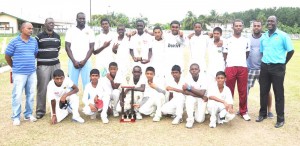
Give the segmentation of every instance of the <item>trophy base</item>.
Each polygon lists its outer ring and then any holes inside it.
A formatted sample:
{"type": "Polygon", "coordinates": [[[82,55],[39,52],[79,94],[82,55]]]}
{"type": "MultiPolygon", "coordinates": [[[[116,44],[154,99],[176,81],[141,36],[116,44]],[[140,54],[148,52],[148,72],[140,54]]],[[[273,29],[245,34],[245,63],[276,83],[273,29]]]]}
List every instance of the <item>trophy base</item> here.
{"type": "Polygon", "coordinates": [[[123,116],[122,114],[120,121],[121,123],[128,122],[135,122],[136,120],[136,118],[135,113],[132,117],[130,113],[129,115],[124,114],[123,116]]]}

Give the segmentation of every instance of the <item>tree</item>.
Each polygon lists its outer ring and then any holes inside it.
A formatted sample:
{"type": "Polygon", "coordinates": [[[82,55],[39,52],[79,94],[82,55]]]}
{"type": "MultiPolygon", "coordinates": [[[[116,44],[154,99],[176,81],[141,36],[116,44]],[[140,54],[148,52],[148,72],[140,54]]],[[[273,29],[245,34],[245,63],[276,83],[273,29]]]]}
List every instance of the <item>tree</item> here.
{"type": "Polygon", "coordinates": [[[209,21],[207,16],[203,15],[199,15],[198,17],[198,21],[202,24],[202,28],[203,30],[207,30],[207,29],[206,25],[210,25],[209,21]]]}
{"type": "Polygon", "coordinates": [[[195,15],[190,11],[188,11],[185,18],[182,20],[182,28],[185,30],[192,30],[193,28],[194,23],[198,20],[197,19],[195,15]]]}

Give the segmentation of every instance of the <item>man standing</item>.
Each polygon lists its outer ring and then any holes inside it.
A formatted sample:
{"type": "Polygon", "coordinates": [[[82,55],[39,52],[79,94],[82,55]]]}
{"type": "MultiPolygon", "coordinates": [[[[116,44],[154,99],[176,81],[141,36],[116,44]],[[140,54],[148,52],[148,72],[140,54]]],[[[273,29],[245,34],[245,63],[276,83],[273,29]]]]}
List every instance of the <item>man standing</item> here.
{"type": "Polygon", "coordinates": [[[230,89],[232,93],[232,96],[234,96],[234,92],[236,81],[237,81],[238,90],[239,94],[239,112],[245,121],[250,121],[250,117],[247,113],[247,83],[248,79],[247,74],[247,65],[246,60],[248,56],[249,52],[249,43],[250,45],[249,39],[246,38],[241,35],[243,28],[243,21],[239,19],[235,19],[233,23],[233,29],[234,33],[233,36],[229,37],[226,43],[225,50],[224,48],[223,53],[224,59],[226,63],[226,67],[225,72],[227,76],[226,84],[230,89]]]}
{"type": "Polygon", "coordinates": [[[277,20],[276,16],[270,16],[267,20],[267,24],[268,30],[263,36],[263,37],[260,41],[260,50],[263,54],[261,66],[261,70],[259,79],[260,81],[260,108],[259,115],[256,121],[259,122],[263,121],[267,116],[268,96],[270,89],[272,83],[273,90],[275,95],[275,104],[277,116],[277,121],[274,128],[278,128],[283,126],[285,121],[284,116],[284,88],[283,84],[285,75],[286,65],[293,55],[294,51],[290,37],[284,32],[278,29],[277,28],[277,20]]]}
{"type": "Polygon", "coordinates": [[[117,37],[117,34],[111,31],[110,30],[110,23],[108,19],[106,18],[105,18],[101,20],[101,26],[102,30],[100,34],[96,36],[95,46],[94,55],[96,55],[96,68],[100,70],[100,73],[102,77],[105,77],[108,71],[108,67],[109,63],[115,61],[114,59],[113,61],[113,53],[112,48],[113,46],[111,42],[113,39],[117,37]]]}
{"type": "Polygon", "coordinates": [[[83,89],[88,82],[89,84],[89,73],[92,67],[91,63],[89,59],[93,52],[95,39],[94,32],[89,28],[84,26],[86,22],[85,18],[85,14],[81,12],[80,11],[77,15],[76,22],[77,20],[77,26],[69,29],[66,34],[65,41],[65,48],[69,58],[70,58],[68,65],[68,68],[69,76],[76,86],[78,86],[78,81],[79,75],[81,72],[82,83],[83,89]]]}
{"type": "MultiPolygon", "coordinates": [[[[249,95],[250,88],[253,87],[256,79],[259,80],[261,62],[262,54],[260,51],[260,40],[262,37],[262,32],[261,34],[262,28],[262,23],[259,21],[254,21],[253,24],[253,33],[250,37],[250,48],[249,57],[247,58],[248,76],[248,90],[247,94],[249,95]]],[[[268,116],[269,118],[273,118],[273,115],[271,111],[272,98],[271,93],[269,93],[268,98],[268,116]]]]}
{"type": "Polygon", "coordinates": [[[60,68],[60,62],[58,57],[61,44],[60,36],[56,33],[53,30],[54,26],[54,22],[53,18],[46,18],[44,26],[45,26],[45,30],[41,33],[39,33],[36,37],[38,44],[39,50],[38,48],[37,61],[37,72],[36,70],[37,78],[37,96],[36,115],[36,119],[40,119],[45,115],[46,111],[46,96],[47,86],[52,77],[52,75],[55,70],[60,68]]]}
{"type": "Polygon", "coordinates": [[[17,126],[20,125],[20,118],[22,98],[22,92],[25,87],[26,101],[24,116],[24,120],[29,120],[34,123],[37,119],[32,116],[32,111],[34,100],[34,96],[36,85],[36,74],[35,59],[38,52],[38,45],[35,39],[31,37],[33,30],[32,24],[28,22],[24,22],[21,26],[21,34],[12,40],[8,45],[5,52],[5,58],[9,66],[12,67],[13,86],[12,97],[12,113],[13,125],[17,126]]]}

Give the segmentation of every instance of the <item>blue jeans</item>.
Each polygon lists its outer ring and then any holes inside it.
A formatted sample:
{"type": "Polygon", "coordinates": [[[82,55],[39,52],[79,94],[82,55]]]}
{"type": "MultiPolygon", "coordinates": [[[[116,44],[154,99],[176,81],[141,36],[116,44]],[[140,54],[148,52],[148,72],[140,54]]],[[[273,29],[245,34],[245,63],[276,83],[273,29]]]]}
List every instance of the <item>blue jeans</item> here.
{"type": "Polygon", "coordinates": [[[12,119],[20,119],[21,108],[22,98],[22,93],[24,88],[25,88],[26,102],[24,116],[27,117],[31,116],[32,115],[34,99],[34,96],[36,88],[36,83],[37,81],[36,76],[36,72],[34,72],[28,75],[26,75],[13,73],[12,78],[13,76],[13,82],[12,101],[12,119]]]}
{"type": "Polygon", "coordinates": [[[92,66],[90,60],[88,60],[84,66],[82,68],[76,69],[73,64],[71,60],[69,60],[68,67],[69,78],[71,79],[76,86],[78,86],[78,80],[80,72],[81,72],[81,76],[83,89],[84,92],[85,86],[85,85],[89,83],[90,81],[90,72],[92,68],[92,66]]]}

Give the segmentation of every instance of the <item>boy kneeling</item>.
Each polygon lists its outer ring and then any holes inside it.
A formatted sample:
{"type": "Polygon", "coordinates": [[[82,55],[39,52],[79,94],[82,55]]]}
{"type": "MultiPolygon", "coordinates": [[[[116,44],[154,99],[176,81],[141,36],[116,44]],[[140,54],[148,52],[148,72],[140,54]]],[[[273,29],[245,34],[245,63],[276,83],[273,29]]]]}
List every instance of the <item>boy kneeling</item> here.
{"type": "Polygon", "coordinates": [[[62,70],[58,69],[54,71],[53,75],[53,79],[48,83],[47,90],[47,97],[48,99],[51,103],[51,123],[54,124],[63,120],[69,113],[73,113],[72,120],[80,123],[84,123],[84,119],[81,118],[78,111],[79,103],[79,98],[76,94],[79,90],[77,86],[74,84],[70,78],[64,76],[64,72],[62,70]]]}
{"type": "Polygon", "coordinates": [[[234,118],[236,114],[233,114],[233,102],[232,95],[230,90],[224,83],[226,79],[226,77],[225,72],[221,71],[217,72],[216,77],[217,84],[209,88],[208,93],[208,98],[209,98],[207,106],[209,112],[211,116],[210,118],[210,122],[209,127],[214,128],[216,127],[216,123],[221,124],[224,122],[228,122],[234,118]]]}

